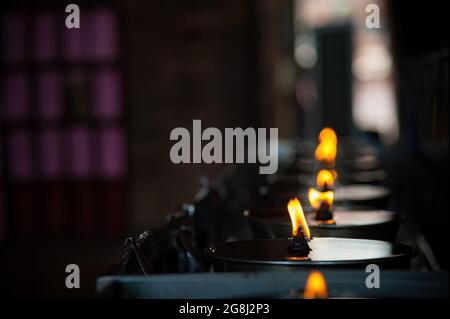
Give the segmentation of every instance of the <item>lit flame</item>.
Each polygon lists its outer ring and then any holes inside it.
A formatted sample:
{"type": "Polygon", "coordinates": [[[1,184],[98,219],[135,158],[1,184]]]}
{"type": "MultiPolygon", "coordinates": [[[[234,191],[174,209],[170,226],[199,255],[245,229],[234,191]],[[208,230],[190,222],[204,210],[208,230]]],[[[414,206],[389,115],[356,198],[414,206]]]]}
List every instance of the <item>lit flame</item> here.
{"type": "Polygon", "coordinates": [[[337,137],[333,129],[327,127],[327,128],[322,129],[319,135],[319,143],[315,150],[315,157],[317,161],[323,162],[328,165],[333,166],[336,158],[337,150],[337,137]]]}
{"type": "Polygon", "coordinates": [[[318,187],[325,187],[325,186],[329,187],[333,187],[334,185],[334,181],[336,174],[334,171],[326,170],[327,169],[323,169],[319,171],[316,177],[316,183],[318,187]]]}
{"type": "Polygon", "coordinates": [[[308,277],[306,282],[304,291],[303,296],[304,299],[323,299],[327,298],[328,293],[327,292],[327,288],[325,280],[321,272],[317,271],[313,271],[308,277]]]}
{"type": "Polygon", "coordinates": [[[291,219],[292,227],[292,236],[296,236],[298,231],[298,227],[300,223],[301,226],[304,234],[306,238],[310,239],[310,232],[300,201],[296,198],[289,200],[288,206],[287,204],[289,214],[291,219]]]}
{"type": "Polygon", "coordinates": [[[329,141],[335,143],[333,144],[337,144],[337,136],[335,132],[332,128],[328,127],[326,127],[322,129],[319,134],[319,142],[329,141]]]}
{"type": "Polygon", "coordinates": [[[310,188],[308,192],[308,198],[311,206],[315,209],[321,208],[320,207],[321,203],[324,202],[328,203],[331,207],[333,203],[334,199],[334,192],[330,190],[331,191],[320,192],[313,188],[310,188]]]}
{"type": "Polygon", "coordinates": [[[315,153],[315,159],[320,162],[324,162],[326,164],[331,166],[334,164],[337,152],[337,145],[334,143],[329,141],[325,141],[320,143],[319,144],[316,148],[315,153]]]}

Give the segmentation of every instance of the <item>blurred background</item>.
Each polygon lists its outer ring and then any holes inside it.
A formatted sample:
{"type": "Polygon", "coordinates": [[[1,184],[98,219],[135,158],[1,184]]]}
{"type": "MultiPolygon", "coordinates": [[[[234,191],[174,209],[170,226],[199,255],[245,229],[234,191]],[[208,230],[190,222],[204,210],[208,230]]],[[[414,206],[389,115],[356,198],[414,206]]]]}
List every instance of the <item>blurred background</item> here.
{"type": "Polygon", "coordinates": [[[174,165],[170,160],[170,131],[177,126],[192,128],[192,119],[202,119],[202,127],[277,127],[281,139],[314,137],[323,125],[331,125],[339,136],[359,136],[368,140],[379,149],[388,174],[387,181],[395,196],[392,206],[410,216],[427,239],[439,267],[448,270],[448,142],[449,112],[448,89],[448,39],[444,1],[420,2],[414,5],[394,0],[289,0],[99,1],[77,1],[81,11],[81,29],[67,29],[64,23],[66,2],[45,0],[38,4],[33,1],[1,1],[0,10],[0,296],[77,297],[94,295],[96,277],[107,272],[120,255],[125,237],[153,227],[164,227],[168,215],[190,202],[201,186],[220,179],[233,166],[197,164],[174,165]],[[65,287],[65,265],[76,263],[81,267],[81,288],[69,290],[65,287]],[[380,6],[381,28],[366,28],[366,6],[372,3],[380,6]]]}

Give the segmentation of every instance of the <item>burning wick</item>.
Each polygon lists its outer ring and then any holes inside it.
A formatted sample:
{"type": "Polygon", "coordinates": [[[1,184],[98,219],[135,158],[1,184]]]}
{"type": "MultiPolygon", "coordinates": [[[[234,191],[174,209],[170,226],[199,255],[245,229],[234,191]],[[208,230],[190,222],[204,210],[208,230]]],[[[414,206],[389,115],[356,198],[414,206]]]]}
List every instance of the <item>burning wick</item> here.
{"type": "Polygon", "coordinates": [[[308,194],[308,198],[312,207],[313,207],[316,213],[316,220],[318,220],[328,224],[334,224],[333,215],[333,209],[332,205],[334,200],[334,193],[333,189],[334,183],[334,179],[336,175],[334,171],[327,170],[323,169],[318,172],[316,180],[316,183],[319,189],[310,188],[308,194]]]}
{"type": "Polygon", "coordinates": [[[325,191],[332,190],[334,186],[334,182],[335,178],[338,174],[333,170],[322,169],[317,173],[316,180],[316,185],[323,191],[325,191]]]}
{"type": "Polygon", "coordinates": [[[300,201],[296,198],[289,200],[288,207],[288,211],[291,219],[292,227],[292,234],[293,238],[288,249],[289,254],[296,256],[304,257],[308,256],[310,249],[308,242],[311,238],[310,231],[304,215],[302,207],[300,201]],[[302,226],[299,229],[299,223],[302,226]]]}
{"type": "Polygon", "coordinates": [[[304,291],[303,296],[304,299],[325,299],[328,297],[327,294],[327,288],[325,280],[321,272],[316,271],[312,271],[308,277],[306,282],[304,291]]]}

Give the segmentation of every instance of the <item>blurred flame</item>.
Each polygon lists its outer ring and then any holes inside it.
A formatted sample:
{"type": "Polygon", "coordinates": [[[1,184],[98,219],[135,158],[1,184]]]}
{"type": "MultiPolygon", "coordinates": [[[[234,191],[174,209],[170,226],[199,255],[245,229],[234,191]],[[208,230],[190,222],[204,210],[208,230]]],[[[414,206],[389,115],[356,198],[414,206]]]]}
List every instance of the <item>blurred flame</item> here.
{"type": "Polygon", "coordinates": [[[322,129],[319,135],[319,143],[315,150],[315,157],[317,161],[323,162],[329,165],[334,165],[336,157],[337,149],[337,137],[333,129],[327,127],[322,129]]]}
{"type": "Polygon", "coordinates": [[[310,188],[308,192],[308,198],[311,205],[314,209],[319,209],[322,202],[327,202],[330,206],[331,207],[333,203],[334,199],[334,192],[330,190],[331,191],[320,192],[313,188],[310,188]]]}
{"type": "Polygon", "coordinates": [[[331,166],[334,165],[335,160],[337,151],[337,145],[334,143],[330,141],[325,141],[323,142],[322,142],[316,147],[315,152],[315,159],[320,162],[324,162],[326,164],[331,166]]]}
{"type": "Polygon", "coordinates": [[[333,169],[332,171],[331,169],[331,171],[333,175],[334,180],[336,180],[338,176],[337,171],[333,169]]]}
{"type": "Polygon", "coordinates": [[[308,277],[306,282],[304,291],[303,296],[304,299],[323,299],[327,298],[328,295],[326,283],[324,278],[321,272],[317,271],[313,271],[308,277]]]}
{"type": "Polygon", "coordinates": [[[301,226],[304,234],[306,238],[310,238],[310,231],[300,202],[298,198],[294,198],[289,201],[288,206],[287,204],[289,214],[291,219],[292,227],[292,236],[296,236],[298,231],[298,227],[300,223],[301,226]]]}
{"type": "Polygon", "coordinates": [[[328,127],[326,127],[322,129],[319,134],[319,143],[326,141],[333,142],[331,143],[337,144],[337,136],[335,132],[332,128],[328,127]]]}
{"type": "Polygon", "coordinates": [[[326,187],[324,186],[333,187],[334,185],[334,180],[336,175],[335,171],[328,170],[324,169],[323,169],[319,171],[316,177],[316,183],[318,187],[326,187]]]}

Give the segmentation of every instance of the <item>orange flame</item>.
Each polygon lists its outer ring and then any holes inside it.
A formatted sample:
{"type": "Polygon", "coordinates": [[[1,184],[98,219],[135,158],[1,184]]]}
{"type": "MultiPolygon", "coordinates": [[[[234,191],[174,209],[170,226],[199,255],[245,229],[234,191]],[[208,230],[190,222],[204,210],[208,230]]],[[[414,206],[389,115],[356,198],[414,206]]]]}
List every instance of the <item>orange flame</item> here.
{"type": "Polygon", "coordinates": [[[315,157],[317,161],[324,162],[326,165],[333,166],[336,158],[337,150],[337,137],[333,129],[327,127],[322,129],[319,135],[319,143],[315,150],[315,157]]]}
{"type": "Polygon", "coordinates": [[[328,141],[332,142],[335,144],[337,144],[337,136],[335,132],[332,128],[328,127],[326,127],[322,129],[319,134],[319,142],[328,141]]]}
{"type": "Polygon", "coordinates": [[[331,206],[332,206],[334,199],[334,192],[330,190],[331,191],[320,192],[313,188],[310,188],[308,192],[308,197],[310,204],[314,209],[318,209],[320,206],[322,202],[326,202],[331,206]]]}
{"type": "Polygon", "coordinates": [[[324,162],[326,165],[333,166],[336,158],[337,150],[336,144],[332,142],[328,141],[323,141],[325,142],[322,142],[316,147],[315,152],[315,159],[320,162],[324,162]]]}
{"type": "Polygon", "coordinates": [[[328,295],[326,283],[324,278],[321,272],[317,271],[312,271],[308,277],[306,282],[304,291],[303,296],[304,299],[323,299],[327,298],[328,295]]]}
{"type": "Polygon", "coordinates": [[[323,169],[319,171],[316,177],[316,183],[318,187],[326,187],[324,186],[333,187],[334,185],[334,181],[336,174],[335,172],[329,170],[323,169]]]}
{"type": "Polygon", "coordinates": [[[300,201],[297,199],[299,198],[295,198],[290,200],[287,206],[289,214],[291,219],[292,227],[292,236],[296,236],[298,231],[298,227],[300,223],[301,226],[304,234],[306,238],[310,239],[310,232],[300,201]]]}
{"type": "Polygon", "coordinates": [[[337,171],[333,169],[332,171],[331,169],[331,172],[333,176],[334,180],[336,180],[338,176],[338,175],[337,171]]]}

